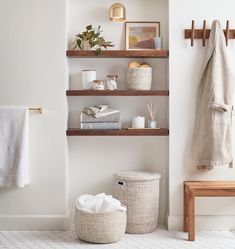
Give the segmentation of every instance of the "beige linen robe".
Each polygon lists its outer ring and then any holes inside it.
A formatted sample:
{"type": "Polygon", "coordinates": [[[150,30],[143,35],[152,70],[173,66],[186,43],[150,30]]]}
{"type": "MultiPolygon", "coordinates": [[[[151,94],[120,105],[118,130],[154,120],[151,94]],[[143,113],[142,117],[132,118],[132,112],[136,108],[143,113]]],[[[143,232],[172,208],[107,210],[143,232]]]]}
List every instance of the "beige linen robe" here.
{"type": "Polygon", "coordinates": [[[231,121],[232,101],[232,87],[234,80],[234,78],[230,69],[226,50],[225,37],[220,25],[219,21],[213,21],[212,28],[206,50],[206,54],[204,63],[202,76],[198,91],[196,113],[194,137],[194,158],[198,169],[205,169],[210,170],[217,166],[228,165],[232,168],[232,130],[231,121]]]}

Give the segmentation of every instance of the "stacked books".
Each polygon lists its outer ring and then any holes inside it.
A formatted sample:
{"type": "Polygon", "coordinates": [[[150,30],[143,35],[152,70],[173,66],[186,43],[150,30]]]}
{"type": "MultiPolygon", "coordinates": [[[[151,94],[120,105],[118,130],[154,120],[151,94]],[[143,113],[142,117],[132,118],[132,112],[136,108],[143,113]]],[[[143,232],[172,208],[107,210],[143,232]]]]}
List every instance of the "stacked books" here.
{"type": "Polygon", "coordinates": [[[120,111],[109,107],[105,105],[106,108],[104,108],[104,105],[100,106],[101,108],[97,110],[97,106],[96,106],[92,107],[85,108],[81,114],[80,120],[81,128],[81,129],[85,129],[87,130],[91,129],[106,130],[111,130],[115,129],[116,130],[120,130],[121,128],[121,122],[120,111]]]}

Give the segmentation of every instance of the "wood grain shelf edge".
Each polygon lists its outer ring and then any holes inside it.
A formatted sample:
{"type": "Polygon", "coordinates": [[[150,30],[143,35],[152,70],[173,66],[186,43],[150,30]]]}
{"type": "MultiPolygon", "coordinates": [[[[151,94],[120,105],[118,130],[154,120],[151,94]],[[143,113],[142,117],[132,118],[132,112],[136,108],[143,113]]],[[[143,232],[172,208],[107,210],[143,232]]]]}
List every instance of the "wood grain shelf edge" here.
{"type": "Polygon", "coordinates": [[[167,50],[108,50],[100,51],[102,52],[98,55],[96,55],[95,51],[91,51],[71,50],[67,50],[66,52],[66,56],[69,57],[75,57],[100,58],[165,58],[169,57],[169,51],[167,50]]]}
{"type": "Polygon", "coordinates": [[[157,129],[149,130],[151,129],[139,129],[129,130],[125,129],[117,130],[82,130],[78,128],[71,128],[66,131],[66,135],[69,136],[168,136],[169,134],[169,130],[165,128],[157,129]]]}
{"type": "Polygon", "coordinates": [[[167,90],[151,90],[147,91],[139,90],[117,90],[113,91],[105,90],[100,91],[88,90],[67,90],[66,93],[67,96],[169,96],[169,91],[167,90]]]}

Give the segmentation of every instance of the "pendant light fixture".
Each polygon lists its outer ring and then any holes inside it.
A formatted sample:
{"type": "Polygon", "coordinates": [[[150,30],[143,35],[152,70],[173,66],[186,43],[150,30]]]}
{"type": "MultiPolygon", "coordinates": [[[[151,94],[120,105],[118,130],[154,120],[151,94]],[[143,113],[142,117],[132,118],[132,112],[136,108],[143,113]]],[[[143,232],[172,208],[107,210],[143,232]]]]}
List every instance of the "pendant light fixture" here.
{"type": "Polygon", "coordinates": [[[109,12],[109,16],[110,20],[116,22],[125,21],[126,19],[126,11],[124,5],[123,5],[120,3],[115,3],[110,7],[109,12]]]}

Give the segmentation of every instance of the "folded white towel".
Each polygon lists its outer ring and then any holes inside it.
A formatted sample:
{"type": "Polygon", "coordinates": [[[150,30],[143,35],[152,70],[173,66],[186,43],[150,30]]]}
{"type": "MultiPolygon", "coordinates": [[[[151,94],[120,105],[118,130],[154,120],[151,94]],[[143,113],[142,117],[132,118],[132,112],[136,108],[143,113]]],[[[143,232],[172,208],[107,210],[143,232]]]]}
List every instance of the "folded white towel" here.
{"type": "Polygon", "coordinates": [[[91,115],[95,117],[95,118],[99,118],[107,116],[115,113],[119,113],[121,111],[108,107],[110,106],[103,104],[105,105],[92,106],[84,108],[83,112],[89,115],[91,115]]]}
{"type": "Polygon", "coordinates": [[[8,187],[12,186],[19,187],[23,187],[29,183],[29,162],[28,158],[29,154],[28,151],[29,147],[28,142],[28,107],[0,107],[0,187],[8,187]]]}
{"type": "Polygon", "coordinates": [[[81,196],[77,198],[76,203],[76,207],[81,210],[83,210],[87,212],[96,213],[101,213],[118,211],[126,211],[126,207],[122,205],[121,205],[120,201],[114,198],[110,195],[107,195],[103,193],[102,193],[95,196],[86,194],[81,196]]]}

